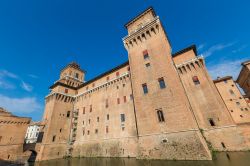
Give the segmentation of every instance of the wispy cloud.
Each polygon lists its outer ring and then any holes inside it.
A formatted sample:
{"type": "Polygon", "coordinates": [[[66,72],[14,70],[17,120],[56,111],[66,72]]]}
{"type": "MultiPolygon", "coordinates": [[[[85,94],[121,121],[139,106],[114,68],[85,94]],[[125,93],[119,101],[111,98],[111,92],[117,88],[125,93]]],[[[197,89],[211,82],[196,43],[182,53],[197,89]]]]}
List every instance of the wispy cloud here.
{"type": "Polygon", "coordinates": [[[11,112],[16,113],[29,113],[34,112],[41,109],[42,108],[41,106],[35,97],[31,97],[17,98],[11,98],[7,96],[1,95],[0,93],[0,107],[2,107],[11,112]]]}
{"type": "Polygon", "coordinates": [[[236,42],[232,42],[230,43],[225,43],[227,44],[222,43],[218,44],[212,46],[202,53],[202,54],[204,57],[208,57],[212,55],[214,55],[212,54],[218,51],[220,51],[229,47],[233,46],[236,42]]]}
{"type": "Polygon", "coordinates": [[[216,79],[218,77],[229,76],[233,76],[234,79],[237,79],[239,73],[241,68],[241,63],[247,60],[246,58],[240,58],[242,59],[234,60],[225,60],[218,63],[212,65],[208,65],[208,70],[213,79],[216,79]]]}
{"type": "Polygon", "coordinates": [[[205,46],[204,42],[203,44],[198,45],[197,50],[200,51],[205,47],[205,46]]]}
{"type": "Polygon", "coordinates": [[[36,75],[32,74],[28,74],[28,76],[35,79],[40,78],[36,75]]]}
{"type": "MultiPolygon", "coordinates": [[[[23,81],[24,80],[17,75],[9,71],[5,70],[0,70],[0,88],[5,89],[15,89],[16,87],[13,80],[15,80],[19,82],[20,82],[20,87],[26,91],[31,92],[33,89],[33,87],[27,83],[23,81]]],[[[34,75],[30,75],[30,77],[36,78],[38,77],[34,75]]]]}
{"type": "Polygon", "coordinates": [[[21,87],[26,91],[31,92],[33,89],[33,87],[27,83],[26,84],[23,80],[21,83],[21,87]]]}
{"type": "Polygon", "coordinates": [[[239,48],[232,51],[232,53],[238,53],[242,51],[243,50],[249,46],[246,44],[239,47],[239,48]]]}
{"type": "Polygon", "coordinates": [[[0,78],[7,77],[16,79],[19,77],[13,73],[10,72],[6,70],[0,70],[0,78]]]}

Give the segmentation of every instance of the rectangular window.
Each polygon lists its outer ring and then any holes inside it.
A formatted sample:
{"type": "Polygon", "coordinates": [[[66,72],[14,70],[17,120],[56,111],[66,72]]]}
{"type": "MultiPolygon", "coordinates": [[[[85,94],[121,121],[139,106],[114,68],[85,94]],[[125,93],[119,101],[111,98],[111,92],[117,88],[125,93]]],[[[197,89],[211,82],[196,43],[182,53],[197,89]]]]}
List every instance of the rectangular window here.
{"type": "Polygon", "coordinates": [[[92,105],[90,105],[90,112],[92,112],[92,105]]]}
{"type": "Polygon", "coordinates": [[[107,120],[109,120],[109,114],[107,114],[107,120]]]}
{"type": "Polygon", "coordinates": [[[67,118],[71,117],[70,116],[70,111],[67,111],[67,118]]]}
{"type": "Polygon", "coordinates": [[[106,80],[109,81],[109,76],[108,77],[107,75],[106,80]]]}
{"type": "Polygon", "coordinates": [[[83,135],[85,135],[85,129],[83,127],[83,135]]]}
{"type": "Polygon", "coordinates": [[[98,129],[95,129],[95,134],[99,133],[98,132],[98,129]]]}
{"type": "Polygon", "coordinates": [[[144,50],[143,53],[144,60],[145,60],[149,59],[149,55],[147,50],[144,50]]]}
{"type": "Polygon", "coordinates": [[[120,98],[117,98],[117,104],[120,104],[120,98]]]}
{"type": "Polygon", "coordinates": [[[126,103],[127,99],[126,101],[126,96],[124,96],[123,99],[124,99],[124,103],[126,103]]]}
{"type": "Polygon", "coordinates": [[[68,93],[68,89],[65,89],[65,93],[68,93]]]}
{"type": "Polygon", "coordinates": [[[116,72],[116,76],[119,77],[120,73],[118,72],[116,72]]]}
{"type": "Polygon", "coordinates": [[[77,78],[79,78],[79,74],[77,73],[75,73],[75,78],[79,79],[77,78]]]}
{"type": "Polygon", "coordinates": [[[106,99],[105,106],[107,109],[109,105],[108,104],[108,99],[106,99]]]}
{"type": "Polygon", "coordinates": [[[164,122],[165,120],[163,112],[160,108],[158,111],[157,109],[157,114],[159,122],[164,122]]]}
{"type": "Polygon", "coordinates": [[[239,107],[240,103],[240,102],[236,102],[236,103],[239,107]]]}
{"type": "Polygon", "coordinates": [[[145,65],[148,69],[150,67],[150,63],[146,63],[145,65]]]}
{"type": "Polygon", "coordinates": [[[235,95],[234,91],[231,89],[229,91],[231,95],[235,95]]]}
{"type": "Polygon", "coordinates": [[[83,114],[85,114],[85,107],[83,107],[83,114]]]}
{"type": "Polygon", "coordinates": [[[164,78],[159,78],[158,80],[160,88],[161,89],[167,88],[166,87],[165,83],[164,78]]]}
{"type": "Polygon", "coordinates": [[[99,117],[97,117],[97,122],[99,122],[99,117]]]}
{"type": "Polygon", "coordinates": [[[208,120],[210,121],[209,122],[211,126],[215,126],[215,124],[212,118],[208,120]]]}
{"type": "Polygon", "coordinates": [[[145,94],[149,93],[148,92],[147,84],[143,84],[142,86],[143,90],[143,93],[145,94]]]}
{"type": "Polygon", "coordinates": [[[95,87],[95,83],[94,84],[93,82],[92,87],[95,87]]]}
{"type": "Polygon", "coordinates": [[[121,122],[125,122],[125,114],[121,114],[120,116],[121,118],[121,122]]]}
{"type": "Polygon", "coordinates": [[[88,130],[87,132],[89,136],[90,132],[90,131],[88,130]]]}
{"type": "Polygon", "coordinates": [[[110,132],[109,131],[109,129],[107,125],[106,127],[106,133],[110,132]]]}
{"type": "Polygon", "coordinates": [[[55,142],[56,138],[56,135],[54,135],[52,139],[52,142],[55,142]]]}
{"type": "Polygon", "coordinates": [[[89,118],[89,125],[91,121],[89,118]]]}
{"type": "Polygon", "coordinates": [[[2,136],[0,136],[0,143],[2,139],[2,136]]]}
{"type": "Polygon", "coordinates": [[[133,96],[134,95],[130,94],[130,100],[133,100],[133,96]]]}
{"type": "Polygon", "coordinates": [[[195,85],[199,85],[200,83],[200,82],[197,76],[193,76],[192,78],[195,85]]]}

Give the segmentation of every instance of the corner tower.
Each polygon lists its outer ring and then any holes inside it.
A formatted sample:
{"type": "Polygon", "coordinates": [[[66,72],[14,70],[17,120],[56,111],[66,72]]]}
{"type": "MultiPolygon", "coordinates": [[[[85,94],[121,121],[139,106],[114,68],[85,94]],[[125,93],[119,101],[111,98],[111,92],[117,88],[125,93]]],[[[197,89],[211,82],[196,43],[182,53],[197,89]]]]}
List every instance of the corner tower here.
{"type": "Polygon", "coordinates": [[[128,36],[123,38],[124,45],[128,52],[130,66],[132,87],[133,91],[136,117],[137,117],[139,139],[138,152],[138,158],[183,159],[194,160],[207,159],[211,159],[211,155],[204,139],[199,130],[183,87],[173,62],[171,52],[171,47],[164,29],[158,16],[157,16],[152,8],[149,8],[125,25],[128,31],[128,36]]]}
{"type": "Polygon", "coordinates": [[[85,73],[76,62],[72,62],[62,69],[61,71],[59,80],[54,83],[50,88],[50,92],[45,98],[45,109],[43,119],[44,124],[45,122],[45,127],[43,130],[44,134],[42,142],[40,151],[37,157],[37,160],[47,160],[61,158],[67,155],[68,150],[68,146],[70,142],[71,127],[72,121],[72,115],[73,115],[75,95],[78,93],[76,88],[80,85],[84,83],[84,75],[85,73]]]}

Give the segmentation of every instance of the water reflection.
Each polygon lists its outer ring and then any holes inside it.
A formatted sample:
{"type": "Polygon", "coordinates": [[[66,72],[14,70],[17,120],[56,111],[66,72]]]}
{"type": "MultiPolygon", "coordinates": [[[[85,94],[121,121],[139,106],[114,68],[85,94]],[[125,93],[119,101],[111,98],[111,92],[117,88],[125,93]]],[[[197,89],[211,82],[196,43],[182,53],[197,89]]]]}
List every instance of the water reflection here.
{"type": "Polygon", "coordinates": [[[174,161],[152,160],[137,160],[133,158],[127,159],[129,158],[82,158],[64,159],[47,161],[35,163],[34,166],[249,166],[250,164],[250,152],[233,152],[231,153],[219,153],[216,155],[216,159],[213,161],[174,161]]]}

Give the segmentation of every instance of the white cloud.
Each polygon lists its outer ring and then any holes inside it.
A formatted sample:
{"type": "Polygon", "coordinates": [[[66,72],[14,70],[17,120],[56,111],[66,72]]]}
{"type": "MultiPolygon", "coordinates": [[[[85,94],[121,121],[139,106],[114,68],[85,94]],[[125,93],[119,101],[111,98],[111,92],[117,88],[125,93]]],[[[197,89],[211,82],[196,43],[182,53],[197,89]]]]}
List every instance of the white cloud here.
{"type": "Polygon", "coordinates": [[[6,77],[17,79],[19,77],[13,73],[10,72],[6,70],[0,70],[0,76],[1,78],[6,77]]]}
{"type": "Polygon", "coordinates": [[[226,48],[233,46],[236,42],[231,42],[233,43],[222,44],[222,43],[214,45],[215,46],[212,46],[202,53],[203,56],[205,57],[209,57],[210,56],[215,52],[220,51],[226,48]]]}
{"type": "Polygon", "coordinates": [[[21,83],[21,87],[25,90],[29,92],[31,92],[33,89],[33,87],[27,83],[26,84],[23,80],[21,83]]]}
{"type": "Polygon", "coordinates": [[[0,88],[5,89],[15,89],[15,85],[13,85],[13,84],[1,79],[0,77],[0,88]]]}
{"type": "Polygon", "coordinates": [[[11,98],[7,96],[1,95],[0,93],[0,107],[2,107],[11,112],[16,113],[30,113],[41,109],[41,107],[36,98],[34,97],[15,98],[11,98]]]}
{"type": "Polygon", "coordinates": [[[241,69],[241,63],[247,60],[248,59],[243,58],[242,59],[234,60],[225,60],[219,63],[214,64],[212,65],[208,65],[208,70],[212,78],[215,79],[218,77],[231,76],[233,76],[234,79],[238,79],[237,78],[241,69]]]}

